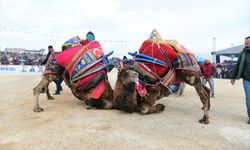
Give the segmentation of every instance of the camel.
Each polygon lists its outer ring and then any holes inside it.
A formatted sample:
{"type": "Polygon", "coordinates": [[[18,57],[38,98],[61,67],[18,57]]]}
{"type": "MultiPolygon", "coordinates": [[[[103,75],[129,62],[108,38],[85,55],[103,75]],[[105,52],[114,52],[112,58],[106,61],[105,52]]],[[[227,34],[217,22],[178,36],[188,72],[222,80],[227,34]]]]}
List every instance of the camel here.
{"type": "MultiPolygon", "coordinates": [[[[132,113],[133,112],[152,113],[161,112],[164,110],[165,106],[162,104],[158,104],[154,106],[155,101],[159,99],[160,89],[161,91],[160,87],[147,87],[148,92],[146,98],[140,97],[140,96],[137,92],[136,87],[137,81],[138,83],[139,74],[131,68],[127,67],[123,67],[125,68],[121,68],[117,75],[117,78],[114,90],[114,96],[113,103],[116,109],[123,111],[132,113]],[[147,105],[147,108],[143,108],[146,107],[147,105]]],[[[161,88],[164,90],[166,89],[161,88]]]]}
{"type": "MultiPolygon", "coordinates": [[[[154,48],[160,45],[158,40],[162,40],[157,31],[153,30],[151,34],[149,39],[144,42],[140,50],[141,53],[132,53],[134,63],[129,65],[123,64],[124,68],[120,70],[118,74],[116,83],[114,91],[114,103],[117,109],[127,112],[141,112],[142,114],[146,114],[162,112],[165,107],[163,104],[159,104],[155,105],[155,102],[164,96],[167,92],[170,86],[174,80],[178,80],[186,83],[194,87],[196,91],[199,96],[203,106],[204,116],[198,121],[204,125],[209,123],[209,118],[208,111],[210,108],[210,90],[206,86],[202,85],[201,80],[201,76],[198,64],[194,58],[194,55],[191,54],[184,51],[174,51],[174,45],[169,46],[171,43],[166,47],[171,50],[172,50],[176,53],[176,57],[171,60],[170,52],[166,53],[165,52],[156,54],[150,56],[143,54],[144,50],[148,50],[151,55],[157,52],[154,48]],[[179,59],[176,61],[180,62],[180,58],[183,54],[192,64],[194,66],[195,70],[177,67],[174,60],[179,59]],[[161,54],[165,56],[161,60],[157,59],[161,54]],[[148,49],[146,49],[145,42],[148,44],[148,49]],[[159,70],[163,72],[163,75],[158,75],[160,74],[159,70]]],[[[161,46],[160,48],[161,52],[162,52],[161,46]]],[[[181,64],[183,65],[183,61],[181,64]]]]}
{"type": "MultiPolygon", "coordinates": [[[[33,111],[36,112],[40,112],[44,110],[39,104],[39,97],[40,93],[43,93],[44,88],[47,95],[47,99],[50,100],[54,100],[54,97],[51,96],[49,90],[49,84],[53,81],[59,78],[63,78],[66,84],[71,90],[74,96],[80,100],[85,102],[86,104],[90,106],[88,109],[94,109],[92,108],[103,109],[111,109],[113,108],[113,104],[111,103],[113,96],[113,90],[110,85],[108,78],[107,73],[101,73],[99,75],[101,74],[101,76],[97,83],[93,84],[87,88],[82,89],[75,86],[75,83],[71,82],[68,74],[66,70],[57,63],[56,58],[57,54],[53,55],[52,55],[47,64],[44,72],[43,75],[42,79],[37,86],[33,89],[33,93],[35,97],[35,102],[33,111]],[[101,93],[100,97],[94,99],[92,95],[93,92],[96,87],[101,81],[104,84],[105,88],[103,92],[101,93]]],[[[112,70],[112,65],[111,68],[112,70]]]]}

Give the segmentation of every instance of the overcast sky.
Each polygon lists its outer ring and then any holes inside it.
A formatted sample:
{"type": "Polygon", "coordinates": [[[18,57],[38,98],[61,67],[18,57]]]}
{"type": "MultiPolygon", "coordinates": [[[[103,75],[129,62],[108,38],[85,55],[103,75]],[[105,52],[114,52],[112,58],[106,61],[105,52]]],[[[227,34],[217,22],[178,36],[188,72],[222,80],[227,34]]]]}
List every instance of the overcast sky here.
{"type": "Polygon", "coordinates": [[[154,28],[158,30],[164,39],[175,39],[197,55],[207,58],[213,48],[213,37],[216,37],[216,48],[217,50],[239,45],[243,44],[245,36],[250,36],[250,0],[159,0],[66,0],[0,0],[0,45],[2,51],[7,47],[34,49],[47,48],[48,45],[53,45],[56,51],[59,51],[62,44],[71,37],[78,35],[82,38],[85,38],[85,34],[90,30],[94,32],[96,39],[101,41],[106,52],[114,50],[116,55],[120,56],[125,54],[129,51],[134,51],[138,50],[144,40],[147,39],[150,33],[154,28]]]}

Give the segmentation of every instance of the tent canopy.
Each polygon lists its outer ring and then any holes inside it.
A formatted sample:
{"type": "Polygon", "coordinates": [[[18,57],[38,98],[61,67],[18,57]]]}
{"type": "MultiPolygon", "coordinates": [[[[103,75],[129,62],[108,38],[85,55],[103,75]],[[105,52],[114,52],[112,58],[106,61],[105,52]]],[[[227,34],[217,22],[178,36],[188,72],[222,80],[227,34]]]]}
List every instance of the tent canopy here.
{"type": "Polygon", "coordinates": [[[213,55],[220,55],[230,57],[233,55],[236,57],[238,57],[240,53],[244,48],[244,45],[238,45],[240,46],[236,46],[220,50],[221,51],[215,51],[210,53],[213,55]]]}

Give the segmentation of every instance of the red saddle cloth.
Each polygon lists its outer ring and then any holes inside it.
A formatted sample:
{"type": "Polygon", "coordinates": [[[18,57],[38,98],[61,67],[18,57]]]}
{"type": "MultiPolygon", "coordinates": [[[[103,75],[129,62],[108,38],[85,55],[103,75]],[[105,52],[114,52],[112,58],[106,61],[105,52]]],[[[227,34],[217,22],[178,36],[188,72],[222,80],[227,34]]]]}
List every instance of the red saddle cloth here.
{"type": "Polygon", "coordinates": [[[169,64],[164,56],[160,50],[160,48],[164,51],[171,63],[175,59],[178,53],[172,47],[168,45],[159,43],[157,42],[153,42],[153,41],[149,39],[150,40],[145,40],[139,50],[139,53],[147,55],[158,59],[164,62],[166,62],[167,66],[165,67],[160,66],[155,64],[149,63],[145,63],[150,69],[156,73],[161,77],[164,73],[166,73],[169,67],[169,64]]]}
{"type": "Polygon", "coordinates": [[[168,87],[172,84],[176,77],[176,70],[185,70],[192,71],[196,73],[199,73],[199,68],[198,64],[195,59],[194,55],[189,51],[182,45],[175,40],[163,40],[160,35],[156,30],[153,30],[150,35],[148,39],[144,41],[142,45],[139,50],[139,53],[142,54],[147,55],[162,61],[166,63],[166,66],[161,66],[153,63],[139,62],[135,62],[135,68],[140,74],[142,76],[147,79],[147,82],[152,81],[156,83],[159,81],[163,86],[168,87]]]}
{"type": "Polygon", "coordinates": [[[103,60],[93,65],[93,63],[94,63],[104,55],[104,52],[101,46],[98,41],[94,41],[84,46],[77,46],[69,48],[56,56],[56,60],[58,64],[64,67],[67,71],[69,75],[71,80],[75,87],[81,90],[87,90],[91,88],[95,88],[92,95],[92,98],[97,99],[99,98],[105,89],[105,84],[103,84],[102,80],[106,80],[105,79],[107,72],[103,69],[96,72],[88,75],[82,78],[80,78],[74,81],[73,80],[82,75],[90,73],[94,70],[99,68],[104,65],[103,64],[103,60]]]}

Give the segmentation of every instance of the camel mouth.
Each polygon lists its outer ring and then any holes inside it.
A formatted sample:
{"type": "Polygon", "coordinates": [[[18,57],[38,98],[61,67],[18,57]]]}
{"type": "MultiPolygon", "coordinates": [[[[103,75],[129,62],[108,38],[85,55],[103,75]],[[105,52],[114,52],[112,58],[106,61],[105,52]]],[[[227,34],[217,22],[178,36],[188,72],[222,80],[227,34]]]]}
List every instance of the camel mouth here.
{"type": "Polygon", "coordinates": [[[128,83],[124,86],[128,91],[133,92],[135,91],[136,87],[136,82],[131,81],[131,82],[128,83]]]}
{"type": "Polygon", "coordinates": [[[131,92],[134,92],[136,89],[136,85],[139,84],[139,77],[137,73],[135,72],[131,73],[130,71],[130,74],[126,75],[122,80],[121,78],[121,82],[125,89],[131,92]]]}

